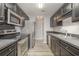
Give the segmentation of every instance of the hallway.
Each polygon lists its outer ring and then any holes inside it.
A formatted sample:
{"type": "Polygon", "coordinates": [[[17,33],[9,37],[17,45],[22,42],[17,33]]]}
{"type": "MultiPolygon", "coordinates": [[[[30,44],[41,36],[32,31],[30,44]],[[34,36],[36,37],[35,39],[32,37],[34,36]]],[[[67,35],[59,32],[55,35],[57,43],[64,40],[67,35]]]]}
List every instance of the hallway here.
{"type": "Polygon", "coordinates": [[[38,41],[38,39],[35,43],[35,44],[34,48],[30,49],[28,52],[28,56],[53,56],[53,54],[50,49],[45,42],[44,44],[43,41],[38,41]]]}

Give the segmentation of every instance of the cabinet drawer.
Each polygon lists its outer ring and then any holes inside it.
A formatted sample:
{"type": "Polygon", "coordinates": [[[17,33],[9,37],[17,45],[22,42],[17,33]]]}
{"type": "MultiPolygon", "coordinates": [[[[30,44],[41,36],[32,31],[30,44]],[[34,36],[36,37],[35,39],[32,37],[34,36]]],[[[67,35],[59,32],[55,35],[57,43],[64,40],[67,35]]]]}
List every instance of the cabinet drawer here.
{"type": "Polygon", "coordinates": [[[75,56],[79,56],[79,49],[76,48],[70,45],[69,44],[67,50],[72,54],[75,56]]]}
{"type": "Polygon", "coordinates": [[[59,55],[64,56],[72,56],[72,54],[67,51],[67,50],[62,47],[61,48],[61,54],[59,55]]]}
{"type": "Polygon", "coordinates": [[[16,56],[16,51],[14,49],[12,52],[7,55],[9,56],[16,56]]]}
{"type": "Polygon", "coordinates": [[[62,41],[61,42],[62,47],[66,49],[68,51],[73,55],[75,55],[73,56],[79,55],[79,49],[78,49],[75,47],[69,44],[62,41]]]}
{"type": "Polygon", "coordinates": [[[16,48],[15,44],[12,45],[7,47],[0,51],[0,56],[6,56],[11,52],[14,50],[16,50],[16,48]]]}

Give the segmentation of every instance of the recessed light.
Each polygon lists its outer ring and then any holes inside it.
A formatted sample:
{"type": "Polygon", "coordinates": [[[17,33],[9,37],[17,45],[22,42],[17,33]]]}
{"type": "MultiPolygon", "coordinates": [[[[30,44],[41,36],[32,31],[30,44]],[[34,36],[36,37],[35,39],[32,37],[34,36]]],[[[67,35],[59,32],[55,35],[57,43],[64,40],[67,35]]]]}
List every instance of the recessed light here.
{"type": "Polygon", "coordinates": [[[39,9],[43,8],[43,4],[42,3],[38,3],[38,8],[41,8],[39,9]]]}

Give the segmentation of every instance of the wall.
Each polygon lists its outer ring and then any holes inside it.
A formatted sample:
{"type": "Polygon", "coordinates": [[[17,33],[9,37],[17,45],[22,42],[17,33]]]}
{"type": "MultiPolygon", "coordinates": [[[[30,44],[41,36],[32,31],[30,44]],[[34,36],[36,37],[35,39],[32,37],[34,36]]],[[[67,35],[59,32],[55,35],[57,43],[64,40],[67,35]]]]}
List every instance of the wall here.
{"type": "Polygon", "coordinates": [[[45,15],[44,22],[44,43],[46,43],[46,38],[47,40],[46,34],[47,36],[46,32],[49,31],[53,31],[53,28],[50,27],[50,17],[48,16],[46,17],[45,15]]]}
{"type": "MultiPolygon", "coordinates": [[[[34,37],[34,29],[35,17],[30,17],[30,20],[25,20],[25,26],[22,28],[18,26],[15,27],[16,31],[26,35],[29,34],[30,34],[30,47],[31,49],[34,45],[34,40],[35,42],[34,37]]],[[[18,37],[20,37],[19,35],[18,37]]]]}
{"type": "Polygon", "coordinates": [[[64,19],[63,22],[63,26],[55,27],[52,29],[55,31],[64,32],[65,34],[65,30],[69,33],[75,34],[79,34],[79,22],[78,21],[76,22],[72,22],[72,18],[66,18],[68,19],[64,19]]]}
{"type": "Polygon", "coordinates": [[[44,31],[42,36],[41,36],[41,32],[42,30],[41,31],[39,30],[40,29],[40,26],[41,24],[38,23],[38,20],[37,23],[35,27],[37,28],[35,29],[35,38],[36,40],[40,40],[43,39],[43,42],[46,43],[46,40],[47,38],[46,38],[46,31],[53,31],[53,28],[50,27],[50,17],[49,16],[44,16],[44,20],[43,21],[45,22],[43,24],[44,26],[43,26],[43,31],[44,31]],[[39,24],[39,25],[38,24],[39,24]],[[36,26],[37,26],[37,27],[36,26]],[[42,37],[43,36],[43,37],[42,37]]]}

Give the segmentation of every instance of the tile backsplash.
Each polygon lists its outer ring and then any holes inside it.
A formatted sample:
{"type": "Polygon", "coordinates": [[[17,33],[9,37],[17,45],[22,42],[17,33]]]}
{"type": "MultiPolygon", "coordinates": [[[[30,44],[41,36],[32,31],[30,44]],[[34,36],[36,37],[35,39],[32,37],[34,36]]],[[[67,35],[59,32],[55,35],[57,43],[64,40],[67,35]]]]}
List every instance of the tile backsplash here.
{"type": "Polygon", "coordinates": [[[56,31],[65,33],[64,31],[60,31],[62,30],[60,29],[65,30],[69,33],[75,34],[79,34],[79,20],[78,22],[74,22],[70,21],[73,20],[69,18],[63,21],[63,26],[54,27],[53,30],[56,31]]]}

